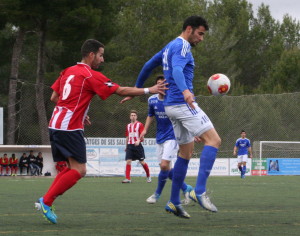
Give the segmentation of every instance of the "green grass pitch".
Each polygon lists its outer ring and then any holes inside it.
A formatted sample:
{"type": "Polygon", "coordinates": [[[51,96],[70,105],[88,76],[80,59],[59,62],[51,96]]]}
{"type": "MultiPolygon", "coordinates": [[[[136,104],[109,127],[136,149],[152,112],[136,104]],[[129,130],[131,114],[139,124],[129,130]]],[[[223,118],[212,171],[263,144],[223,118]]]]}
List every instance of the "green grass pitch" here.
{"type": "MultiPolygon", "coordinates": [[[[267,236],[272,235],[300,235],[300,176],[253,176],[242,179],[238,177],[221,177],[211,176],[208,185],[213,203],[218,207],[219,213],[211,213],[204,210],[199,206],[194,204],[185,207],[192,219],[182,219],[165,212],[164,207],[169,198],[171,182],[168,181],[159,202],[153,205],[147,204],[145,200],[153,193],[156,187],[157,178],[153,178],[153,183],[146,183],[146,178],[136,177],[131,184],[121,184],[121,177],[84,178],[65,194],[55,200],[56,213],[58,217],[58,224],[54,225],[49,223],[44,220],[41,213],[36,211],[33,206],[36,199],[43,195],[53,179],[44,177],[27,178],[17,177],[0,177],[0,235],[73,235],[87,236],[96,235],[162,235],[203,235],[208,236],[212,235],[225,236],[241,235],[245,236],[262,235],[267,236]]],[[[196,177],[187,177],[186,182],[191,185],[195,184],[196,177]]]]}

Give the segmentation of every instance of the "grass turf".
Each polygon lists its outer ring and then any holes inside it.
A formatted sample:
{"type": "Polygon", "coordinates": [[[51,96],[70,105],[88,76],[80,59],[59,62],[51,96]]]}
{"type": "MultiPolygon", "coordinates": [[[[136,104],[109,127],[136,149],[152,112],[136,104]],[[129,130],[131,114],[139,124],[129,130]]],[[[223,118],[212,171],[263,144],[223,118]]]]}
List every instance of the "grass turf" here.
{"type": "MultiPolygon", "coordinates": [[[[204,210],[199,206],[193,203],[185,208],[190,215],[192,219],[183,219],[165,212],[164,207],[170,195],[171,181],[168,182],[158,203],[151,205],[144,201],[155,191],[157,178],[153,178],[152,184],[146,183],[146,178],[133,178],[133,184],[121,184],[122,178],[114,177],[85,178],[79,181],[77,185],[55,201],[56,213],[58,217],[58,224],[54,225],[45,221],[40,212],[36,212],[33,206],[35,200],[42,196],[52,182],[52,178],[38,177],[31,178],[13,177],[0,177],[0,235],[82,235],[164,235],[203,235],[207,236],[214,235],[223,236],[244,235],[300,235],[300,193],[299,176],[266,176],[260,177],[252,176],[242,180],[238,177],[221,177],[211,176],[208,183],[208,188],[213,191],[211,195],[212,202],[218,207],[219,213],[211,213],[204,210]]],[[[195,185],[195,177],[188,177],[185,181],[189,184],[195,185]]]]}

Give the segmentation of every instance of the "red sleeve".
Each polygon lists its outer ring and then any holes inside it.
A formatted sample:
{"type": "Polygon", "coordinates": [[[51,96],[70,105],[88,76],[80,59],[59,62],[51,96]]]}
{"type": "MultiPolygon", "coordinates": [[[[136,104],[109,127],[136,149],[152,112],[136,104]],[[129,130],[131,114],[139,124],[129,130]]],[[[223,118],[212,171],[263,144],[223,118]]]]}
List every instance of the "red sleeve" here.
{"type": "Polygon", "coordinates": [[[144,127],[143,123],[140,122],[139,132],[139,136],[141,134],[144,129],[144,127]]]}
{"type": "Polygon", "coordinates": [[[91,83],[91,87],[96,94],[103,100],[107,99],[107,98],[115,92],[115,91],[121,86],[113,82],[108,78],[101,73],[96,71],[93,71],[93,78],[90,80],[89,80],[91,83]]]}
{"type": "Polygon", "coordinates": [[[128,135],[128,125],[126,125],[125,136],[126,137],[128,137],[129,133],[128,135]]]}

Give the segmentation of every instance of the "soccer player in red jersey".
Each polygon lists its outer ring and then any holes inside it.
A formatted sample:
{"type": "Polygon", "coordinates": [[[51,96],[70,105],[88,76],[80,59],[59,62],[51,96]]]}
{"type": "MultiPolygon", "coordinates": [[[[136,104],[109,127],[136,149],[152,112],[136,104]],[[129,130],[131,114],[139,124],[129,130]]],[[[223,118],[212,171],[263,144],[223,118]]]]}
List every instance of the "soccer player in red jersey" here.
{"type": "Polygon", "coordinates": [[[11,169],[11,176],[17,176],[18,166],[18,158],[16,158],[15,154],[12,154],[12,157],[9,158],[9,165],[11,169]]]}
{"type": "Polygon", "coordinates": [[[1,158],[0,159],[0,167],[1,175],[3,175],[3,169],[4,170],[5,168],[5,173],[4,175],[7,176],[8,176],[9,168],[9,160],[6,153],[5,153],[3,157],[1,158]]]}
{"type": "Polygon", "coordinates": [[[68,167],[57,175],[49,189],[44,196],[39,199],[35,206],[42,209],[43,214],[47,220],[53,223],[57,223],[57,217],[52,210],[52,205],[54,200],[76,184],[86,173],[86,147],[83,134],[84,124],[90,124],[89,118],[87,114],[90,102],[94,95],[98,95],[103,101],[113,94],[122,96],[133,95],[141,95],[151,93],[160,93],[164,94],[166,84],[161,84],[148,88],[121,87],[96,70],[104,60],[104,45],[98,41],[93,39],[89,39],[84,42],[81,49],[82,59],[78,64],[65,69],[51,87],[53,90],[51,101],[56,103],[49,125],[50,140],[53,158],[55,162],[62,161],[67,161],[68,167]]]}
{"type": "Polygon", "coordinates": [[[131,165],[132,161],[139,160],[140,163],[144,169],[146,173],[148,183],[151,183],[150,171],[148,166],[146,162],[144,160],[145,158],[144,149],[141,143],[144,140],[140,138],[140,136],[144,129],[144,125],[140,122],[137,119],[137,111],[131,109],[130,113],[130,117],[131,123],[127,124],[126,129],[125,135],[126,137],[126,158],[125,156],[126,164],[125,176],[126,178],[121,182],[124,183],[131,183],[131,179],[130,175],[131,169],[131,165]]]}

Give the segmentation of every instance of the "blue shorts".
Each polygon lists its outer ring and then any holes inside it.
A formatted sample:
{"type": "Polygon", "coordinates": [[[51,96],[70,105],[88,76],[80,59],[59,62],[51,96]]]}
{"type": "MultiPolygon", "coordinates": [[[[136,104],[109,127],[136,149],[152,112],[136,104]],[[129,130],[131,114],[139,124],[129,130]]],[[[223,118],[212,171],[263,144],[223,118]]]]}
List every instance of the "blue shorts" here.
{"type": "Polygon", "coordinates": [[[126,155],[125,160],[129,160],[136,161],[136,160],[143,161],[145,158],[144,149],[142,145],[140,144],[137,146],[136,146],[133,144],[128,144],[126,150],[126,155]]]}
{"type": "Polygon", "coordinates": [[[49,129],[51,148],[54,162],[63,161],[67,161],[69,157],[71,157],[80,163],[85,163],[87,162],[86,153],[86,146],[82,130],[70,131],[63,131],[59,130],[49,129]]]}

